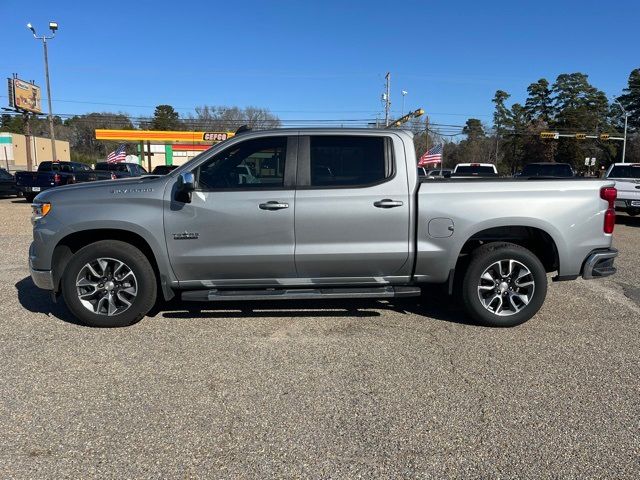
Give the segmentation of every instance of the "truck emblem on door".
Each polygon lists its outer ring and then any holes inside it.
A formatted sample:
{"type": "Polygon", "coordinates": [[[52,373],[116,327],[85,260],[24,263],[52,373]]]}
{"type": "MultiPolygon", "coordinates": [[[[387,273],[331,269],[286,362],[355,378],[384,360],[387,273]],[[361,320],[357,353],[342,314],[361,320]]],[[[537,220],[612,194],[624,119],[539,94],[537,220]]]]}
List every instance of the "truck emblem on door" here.
{"type": "Polygon", "coordinates": [[[195,232],[189,232],[185,231],[182,233],[174,233],[173,236],[174,240],[189,240],[198,239],[199,237],[199,233],[195,232]]]}

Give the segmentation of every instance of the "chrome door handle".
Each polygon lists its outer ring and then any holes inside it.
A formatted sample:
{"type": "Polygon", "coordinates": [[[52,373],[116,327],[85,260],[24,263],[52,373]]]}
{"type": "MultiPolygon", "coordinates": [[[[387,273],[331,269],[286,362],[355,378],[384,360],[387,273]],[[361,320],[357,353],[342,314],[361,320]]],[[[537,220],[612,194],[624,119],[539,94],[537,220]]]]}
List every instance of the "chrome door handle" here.
{"type": "Polygon", "coordinates": [[[277,210],[289,208],[289,204],[287,203],[283,203],[276,201],[270,201],[268,202],[259,204],[259,208],[263,210],[277,210]]]}
{"type": "Polygon", "coordinates": [[[389,199],[385,199],[378,201],[374,202],[374,206],[378,208],[391,208],[403,206],[403,202],[401,201],[397,201],[389,199]]]}

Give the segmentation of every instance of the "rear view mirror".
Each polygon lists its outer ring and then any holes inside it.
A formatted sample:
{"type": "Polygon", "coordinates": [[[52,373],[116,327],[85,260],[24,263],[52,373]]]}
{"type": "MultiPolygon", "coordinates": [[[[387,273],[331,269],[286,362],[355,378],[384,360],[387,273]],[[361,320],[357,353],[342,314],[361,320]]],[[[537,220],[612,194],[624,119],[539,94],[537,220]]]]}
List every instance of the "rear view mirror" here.
{"type": "Polygon", "coordinates": [[[186,203],[191,203],[191,194],[195,189],[195,175],[191,172],[184,172],[179,175],[177,180],[176,191],[176,200],[186,203]]]}

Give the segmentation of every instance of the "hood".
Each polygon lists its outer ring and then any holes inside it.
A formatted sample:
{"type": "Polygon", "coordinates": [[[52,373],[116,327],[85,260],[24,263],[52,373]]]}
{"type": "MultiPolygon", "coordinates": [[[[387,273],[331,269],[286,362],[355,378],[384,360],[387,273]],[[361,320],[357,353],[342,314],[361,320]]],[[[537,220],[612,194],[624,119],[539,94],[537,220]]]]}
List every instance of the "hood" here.
{"type": "Polygon", "coordinates": [[[70,200],[85,201],[99,200],[106,197],[110,198],[117,197],[125,197],[133,195],[138,196],[148,193],[163,191],[166,184],[172,177],[166,176],[158,177],[152,176],[147,177],[139,177],[109,180],[104,180],[67,185],[49,189],[37,195],[36,200],[45,202],[70,200]]]}

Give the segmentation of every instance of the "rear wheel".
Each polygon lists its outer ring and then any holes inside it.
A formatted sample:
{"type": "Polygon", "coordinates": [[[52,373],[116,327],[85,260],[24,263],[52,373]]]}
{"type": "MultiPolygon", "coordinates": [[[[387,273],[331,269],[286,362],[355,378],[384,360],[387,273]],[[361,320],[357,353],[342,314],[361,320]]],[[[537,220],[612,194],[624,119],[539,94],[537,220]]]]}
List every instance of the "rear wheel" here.
{"type": "Polygon", "coordinates": [[[131,325],[144,317],[154,305],[157,291],[155,273],[146,256],[139,250],[128,243],[112,240],[105,240],[88,245],[77,252],[66,267],[62,280],[62,291],[68,308],[84,324],[95,327],[121,327],[131,325]]]}
{"type": "Polygon", "coordinates": [[[24,193],[24,197],[27,203],[32,203],[36,195],[37,194],[29,193],[24,193]]]}
{"type": "Polygon", "coordinates": [[[640,208],[629,208],[627,211],[628,215],[633,216],[637,216],[639,213],[640,215],[640,208]]]}
{"type": "Polygon", "coordinates": [[[462,298],[468,312],[474,319],[488,326],[499,327],[512,327],[525,322],[535,315],[541,307],[546,297],[547,285],[546,271],[539,259],[530,251],[518,245],[509,243],[490,243],[479,248],[473,253],[471,261],[465,273],[462,286],[462,298]]]}

